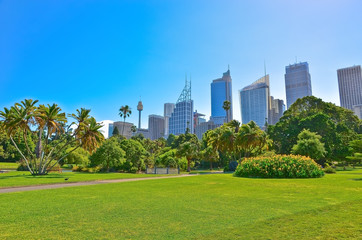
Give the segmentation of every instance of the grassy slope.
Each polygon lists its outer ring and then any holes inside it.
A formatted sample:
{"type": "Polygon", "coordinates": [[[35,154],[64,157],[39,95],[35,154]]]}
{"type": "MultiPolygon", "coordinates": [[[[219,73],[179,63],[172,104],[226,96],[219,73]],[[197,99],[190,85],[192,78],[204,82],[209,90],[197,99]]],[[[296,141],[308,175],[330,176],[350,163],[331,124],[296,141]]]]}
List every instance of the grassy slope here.
{"type": "Polygon", "coordinates": [[[362,170],[350,172],[342,172],[319,179],[258,179],[236,178],[229,175],[206,175],[184,178],[122,183],[16,193],[0,194],[0,239],[86,239],[236,239],[339,239],[343,238],[356,239],[361,235],[361,226],[358,220],[362,213],[362,190],[361,186],[362,170]]]}
{"type": "Polygon", "coordinates": [[[72,182],[89,181],[109,179],[117,179],[136,178],[153,177],[164,176],[166,175],[144,174],[140,174],[118,173],[81,173],[73,172],[55,173],[51,173],[47,175],[41,176],[33,176],[28,172],[11,172],[0,174],[0,188],[19,186],[37,185],[44,184],[72,182]],[[68,177],[67,181],[63,180],[68,177]]]}

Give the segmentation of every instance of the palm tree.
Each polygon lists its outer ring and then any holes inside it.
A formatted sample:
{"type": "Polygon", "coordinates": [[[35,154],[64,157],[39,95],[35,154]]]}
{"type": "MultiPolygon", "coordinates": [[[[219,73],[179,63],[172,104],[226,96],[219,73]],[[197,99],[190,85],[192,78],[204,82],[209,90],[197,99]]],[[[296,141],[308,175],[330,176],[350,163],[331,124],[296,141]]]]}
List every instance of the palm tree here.
{"type": "Polygon", "coordinates": [[[91,152],[96,149],[104,138],[99,130],[102,126],[97,123],[95,119],[89,116],[90,110],[83,109],[77,110],[77,114],[68,115],[76,120],[69,126],[77,126],[73,133],[65,129],[67,120],[66,116],[56,104],[44,106],[45,105],[34,106],[39,101],[34,101],[30,99],[26,99],[20,103],[17,103],[9,109],[4,107],[4,111],[0,111],[0,124],[6,131],[13,144],[24,160],[31,174],[36,175],[46,174],[57,164],[68,155],[72,152],[81,147],[91,152]],[[16,133],[22,133],[26,147],[25,152],[22,152],[13,138],[16,133]],[[28,146],[27,135],[32,136],[36,135],[38,138],[37,146],[34,153],[28,146]],[[73,150],[64,154],[65,148],[72,145],[73,150]],[[54,166],[49,167],[52,163],[54,166]]]}
{"type": "Polygon", "coordinates": [[[195,142],[188,141],[181,144],[178,149],[177,154],[180,157],[186,157],[187,161],[187,172],[190,172],[191,170],[190,166],[191,162],[192,159],[198,156],[198,149],[199,151],[197,144],[193,143],[195,142]]]}
{"type": "Polygon", "coordinates": [[[124,135],[124,131],[125,121],[126,117],[130,117],[130,116],[132,112],[131,113],[131,108],[127,105],[123,106],[119,109],[119,115],[122,119],[123,116],[124,122],[122,130],[122,135],[124,135]]]}
{"type": "Polygon", "coordinates": [[[44,159],[44,153],[42,157],[41,154],[43,152],[47,154],[50,152],[48,148],[49,141],[50,137],[54,134],[59,135],[64,132],[64,126],[67,121],[65,113],[61,113],[61,108],[57,104],[50,105],[46,106],[40,104],[36,112],[36,119],[39,126],[39,135],[37,151],[37,158],[40,158],[39,168],[39,172],[44,172],[44,166],[46,165],[48,158],[44,159]],[[45,142],[44,151],[42,148],[42,132],[46,129],[46,136],[44,142],[45,142]],[[42,164],[45,159],[44,165],[42,164]]]}
{"type": "Polygon", "coordinates": [[[203,151],[202,154],[205,160],[206,158],[207,162],[208,160],[210,164],[210,169],[211,171],[213,167],[212,166],[212,162],[217,162],[218,158],[219,160],[219,155],[218,151],[210,146],[206,147],[203,151]]]}
{"type": "Polygon", "coordinates": [[[226,112],[226,122],[229,122],[230,121],[229,117],[228,112],[231,107],[231,102],[227,100],[226,99],[223,103],[223,107],[222,105],[223,108],[226,112]]]}

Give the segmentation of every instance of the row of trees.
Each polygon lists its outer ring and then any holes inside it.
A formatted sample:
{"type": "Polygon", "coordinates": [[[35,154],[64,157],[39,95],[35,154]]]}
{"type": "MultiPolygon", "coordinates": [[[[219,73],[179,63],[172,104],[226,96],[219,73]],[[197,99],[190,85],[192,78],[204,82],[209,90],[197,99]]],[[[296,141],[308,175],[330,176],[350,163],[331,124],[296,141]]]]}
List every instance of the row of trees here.
{"type": "MultiPolygon", "coordinates": [[[[22,159],[32,174],[46,174],[55,164],[70,163],[91,166],[99,166],[106,170],[113,169],[133,172],[142,170],[147,166],[161,166],[180,167],[189,171],[193,166],[209,164],[211,169],[213,166],[224,167],[245,157],[255,156],[271,151],[281,154],[288,154],[292,153],[310,156],[315,160],[326,161],[351,161],[358,162],[361,158],[362,125],[360,120],[350,111],[313,97],[306,97],[296,101],[285,113],[276,125],[267,126],[267,131],[262,131],[253,121],[242,125],[237,121],[233,120],[215,129],[207,131],[203,136],[202,140],[197,139],[196,135],[187,132],[178,136],[170,135],[167,140],[162,138],[154,141],[145,138],[141,135],[137,135],[128,140],[120,135],[115,136],[105,141],[99,130],[101,126],[89,114],[91,110],[81,109],[74,114],[65,115],[56,104],[50,105],[37,105],[37,101],[26,100],[0,112],[0,158],[9,160],[22,159]],[[68,124],[68,118],[74,120],[68,124]]],[[[132,112],[128,106],[121,106],[120,115],[125,120],[132,112]]],[[[224,109],[228,111],[228,103],[224,109]]]]}

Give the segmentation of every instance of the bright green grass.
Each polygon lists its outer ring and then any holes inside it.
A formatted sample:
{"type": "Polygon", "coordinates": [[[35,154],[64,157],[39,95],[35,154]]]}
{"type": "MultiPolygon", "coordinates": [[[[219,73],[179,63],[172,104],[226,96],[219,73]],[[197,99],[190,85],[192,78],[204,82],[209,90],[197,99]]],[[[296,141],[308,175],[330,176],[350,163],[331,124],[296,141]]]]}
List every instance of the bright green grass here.
{"type": "Polygon", "coordinates": [[[83,173],[75,172],[53,173],[49,173],[48,175],[38,176],[32,176],[29,172],[23,171],[25,172],[14,171],[16,172],[0,173],[0,188],[20,186],[38,185],[45,184],[60,183],[69,182],[92,181],[97,180],[120,179],[154,177],[164,176],[166,175],[144,174],[118,173],[83,173]],[[68,178],[67,182],[64,178],[68,178]]]}
{"type": "Polygon", "coordinates": [[[259,179],[237,178],[229,174],[221,174],[203,175],[180,178],[118,183],[26,192],[0,194],[0,239],[358,239],[362,233],[360,218],[362,214],[362,170],[327,175],[323,178],[311,179],[259,179]]]}
{"type": "Polygon", "coordinates": [[[18,168],[18,164],[17,163],[7,162],[0,162],[0,170],[16,170],[18,168]]]}

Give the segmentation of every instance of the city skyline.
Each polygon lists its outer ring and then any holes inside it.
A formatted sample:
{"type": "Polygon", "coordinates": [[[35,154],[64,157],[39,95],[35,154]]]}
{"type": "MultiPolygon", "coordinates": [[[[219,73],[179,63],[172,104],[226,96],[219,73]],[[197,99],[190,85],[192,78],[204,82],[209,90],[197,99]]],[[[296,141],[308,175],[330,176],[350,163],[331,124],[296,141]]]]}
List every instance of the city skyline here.
{"type": "Polygon", "coordinates": [[[92,108],[91,114],[99,121],[104,120],[120,121],[117,110],[123,105],[129,105],[134,113],[127,120],[137,125],[138,120],[137,103],[141,98],[144,105],[142,127],[147,129],[148,121],[147,116],[153,114],[163,115],[163,103],[174,101],[183,85],[183,76],[192,74],[194,109],[207,115],[207,120],[211,114],[209,85],[211,80],[220,75],[229,64],[233,77],[233,118],[240,120],[240,107],[238,103],[238,91],[249,84],[250,80],[264,74],[264,60],[270,77],[270,89],[271,95],[286,102],[284,79],[284,66],[305,60],[309,63],[312,80],[313,95],[340,106],[337,70],[362,63],[361,32],[356,30],[362,25],[359,10],[362,6],[361,1],[308,1],[258,1],[231,1],[226,4],[218,1],[209,1],[206,5],[200,1],[186,1],[169,3],[154,1],[150,4],[141,1],[132,3],[114,2],[92,4],[85,1],[73,1],[52,2],[44,1],[17,3],[13,1],[0,1],[0,61],[0,106],[9,107],[12,103],[26,98],[39,99],[41,104],[56,103],[67,113],[73,113],[78,107],[92,108]],[[219,12],[227,12],[224,18],[214,18],[219,12]]]}

